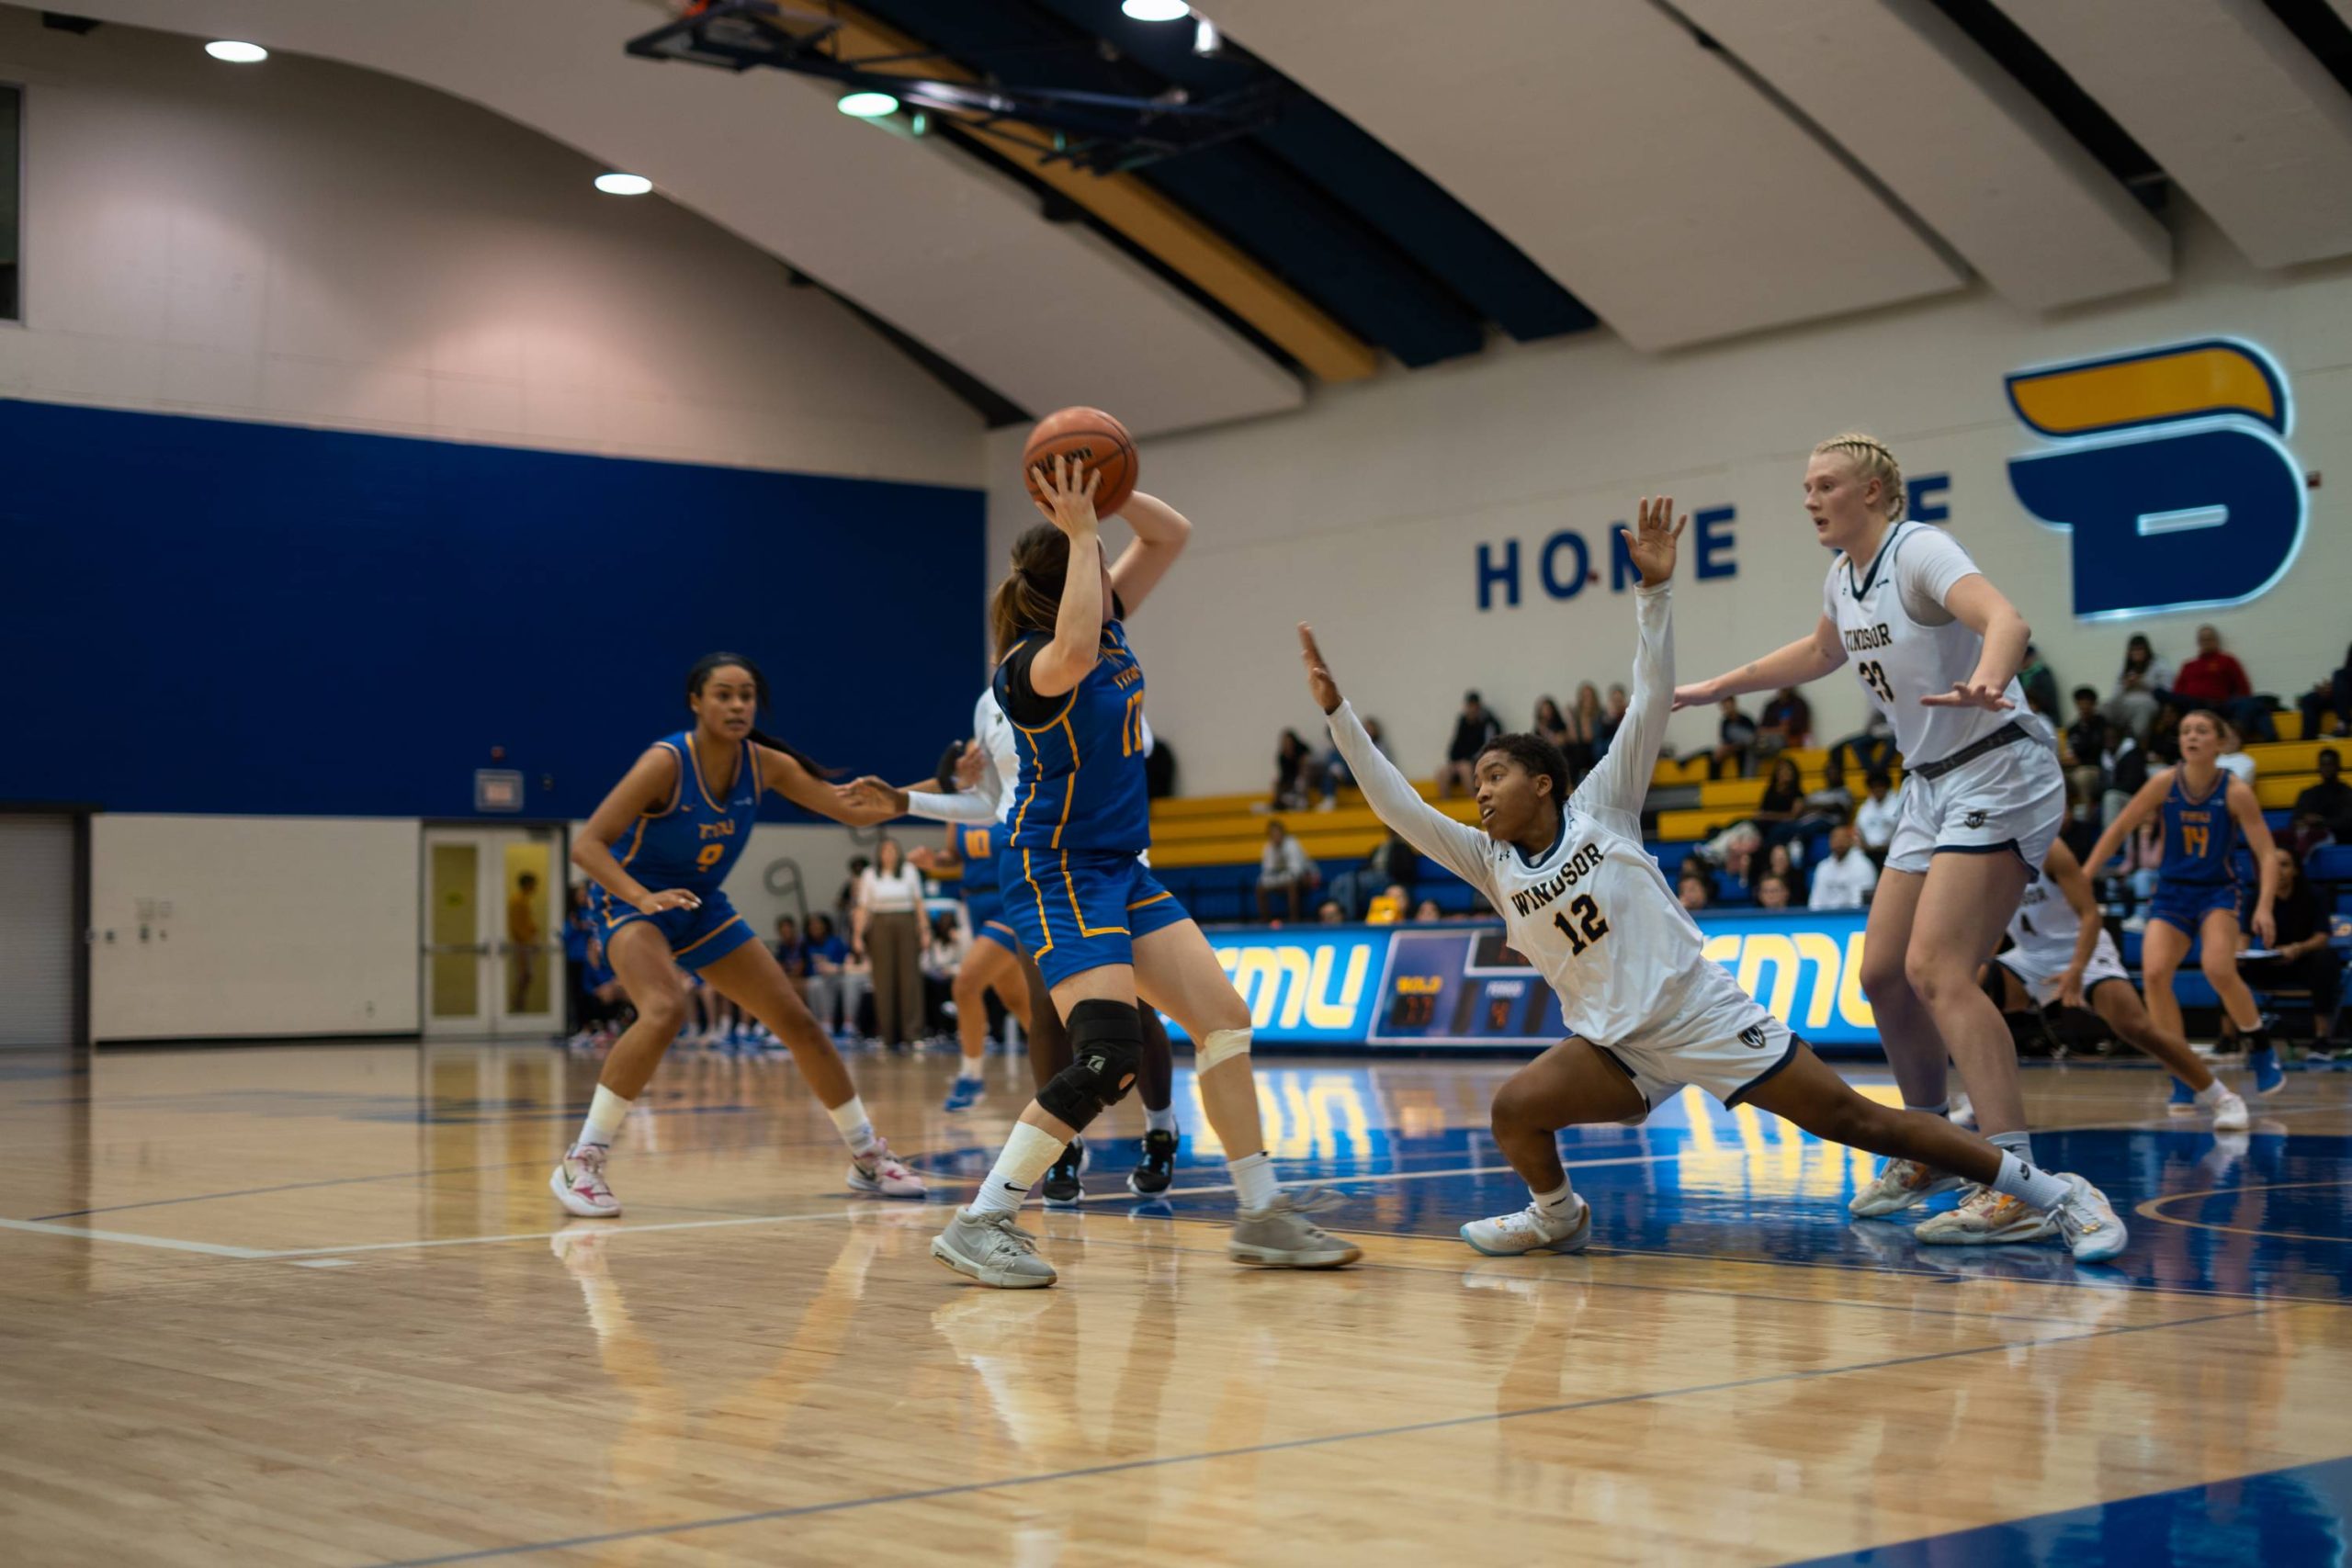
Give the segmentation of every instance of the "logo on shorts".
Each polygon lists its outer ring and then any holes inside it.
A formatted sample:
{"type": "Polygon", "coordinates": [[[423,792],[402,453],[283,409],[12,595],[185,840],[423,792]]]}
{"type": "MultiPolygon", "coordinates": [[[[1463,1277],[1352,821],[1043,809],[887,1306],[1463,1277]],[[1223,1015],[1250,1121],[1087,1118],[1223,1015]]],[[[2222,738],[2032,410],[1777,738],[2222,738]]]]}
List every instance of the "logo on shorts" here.
{"type": "Polygon", "coordinates": [[[1964,818],[1964,827],[1969,829],[1977,829],[1984,827],[1989,814],[1984,809],[1971,809],[1964,818]]]}
{"type": "Polygon", "coordinates": [[[1751,1025],[1741,1032],[1738,1037],[1742,1043],[1751,1048],[1762,1049],[1766,1042],[1766,1032],[1762,1025],[1751,1025]]]}

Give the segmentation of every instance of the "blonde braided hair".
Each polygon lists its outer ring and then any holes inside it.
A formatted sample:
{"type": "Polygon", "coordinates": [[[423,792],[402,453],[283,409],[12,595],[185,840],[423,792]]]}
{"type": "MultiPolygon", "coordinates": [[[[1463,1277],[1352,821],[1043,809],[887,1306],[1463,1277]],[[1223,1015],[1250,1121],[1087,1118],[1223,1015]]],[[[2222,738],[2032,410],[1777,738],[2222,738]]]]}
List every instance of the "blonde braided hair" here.
{"type": "Polygon", "coordinates": [[[1836,452],[1847,457],[1853,465],[1860,479],[1866,482],[1873,479],[1881,481],[1884,497],[1883,504],[1890,521],[1900,519],[1907,502],[1901,468],[1889,448],[1872,435],[1849,431],[1820,442],[1813,450],[1815,456],[1836,452]]]}

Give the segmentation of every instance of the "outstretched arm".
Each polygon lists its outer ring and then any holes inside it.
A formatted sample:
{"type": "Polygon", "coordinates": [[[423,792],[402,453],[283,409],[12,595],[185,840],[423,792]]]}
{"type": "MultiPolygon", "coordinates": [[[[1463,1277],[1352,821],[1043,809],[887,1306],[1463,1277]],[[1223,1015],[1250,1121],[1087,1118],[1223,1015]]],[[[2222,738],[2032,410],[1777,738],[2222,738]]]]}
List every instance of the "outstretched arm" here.
{"type": "Polygon", "coordinates": [[[2078,1009],[2084,1005],[2082,981],[2103,931],[2103,916],[2094,889],[2082,866],[2062,840],[2054,842],[2042,870],[2075,912],[2079,924],[2075,947],[2060,979],[2059,998],[2063,1006],[2078,1009]]]}
{"type": "Polygon", "coordinates": [[[2157,807],[2171,784],[2175,770],[2165,769],[2151,777],[2102,831],[2091,852],[2081,863],[2086,873],[2095,877],[2121,848],[2129,834],[2149,817],[2157,807]]]}
{"type": "Polygon", "coordinates": [[[2278,879],[2274,843],[2254,788],[2233,776],[2227,786],[2227,807],[2255,857],[2259,878],[2257,897],[2252,917],[2253,932],[2266,949],[2275,946],[2276,930],[2274,908],[2278,879]]]}
{"type": "Polygon", "coordinates": [[[814,776],[793,757],[765,746],[758,748],[760,774],[767,788],[814,813],[853,827],[870,826],[899,814],[855,785],[832,785],[814,776]]]}
{"type": "Polygon", "coordinates": [[[1040,698],[1058,697],[1075,689],[1099,660],[1104,611],[1099,525],[1092,502],[1101,476],[1099,470],[1085,472],[1083,485],[1069,457],[1057,457],[1052,472],[1039,465],[1041,487],[1047,498],[1039,507],[1069,540],[1068,565],[1052,639],[1036,653],[1029,667],[1029,684],[1040,698]]]}
{"type": "Polygon", "coordinates": [[[1431,808],[1373,742],[1351,706],[1344,702],[1309,627],[1302,622],[1299,629],[1309,689],[1326,715],[1333,739],[1377,817],[1425,855],[1439,862],[1492,899],[1496,897],[1487,860],[1492,843],[1486,834],[1431,808]]]}
{"type": "Polygon", "coordinates": [[[1628,551],[1643,580],[1636,594],[1638,638],[1627,717],[1611,742],[1606,758],[1577,790],[1571,801],[1589,814],[1610,814],[1611,829],[1639,840],[1639,817],[1675,700],[1670,585],[1679,538],[1689,516],[1671,525],[1672,498],[1643,499],[1628,551]]]}
{"type": "Polygon", "coordinates": [[[1713,705],[1726,697],[1791,686],[1799,686],[1829,674],[1846,662],[1846,654],[1834,622],[1826,613],[1820,617],[1812,634],[1735,670],[1711,679],[1679,688],[1674,694],[1675,710],[1713,705]]]}

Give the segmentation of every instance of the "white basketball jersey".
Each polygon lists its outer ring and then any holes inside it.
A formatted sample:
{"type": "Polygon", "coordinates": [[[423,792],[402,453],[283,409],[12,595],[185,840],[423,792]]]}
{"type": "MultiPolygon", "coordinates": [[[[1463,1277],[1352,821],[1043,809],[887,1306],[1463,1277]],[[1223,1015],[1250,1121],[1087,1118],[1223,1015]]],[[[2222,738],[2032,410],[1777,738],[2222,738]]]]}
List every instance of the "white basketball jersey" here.
{"type": "Polygon", "coordinates": [[[2009,922],[2007,932],[2019,964],[2035,972],[2059,973],[2071,963],[2080,931],[2080,918],[2071,903],[2047,874],[2038,872],[2024,892],[2018,910],[2009,922]]]}
{"type": "Polygon", "coordinates": [[[1571,799],[1555,848],[1532,864],[1514,845],[1487,840],[1486,886],[1506,924],[1511,947],[1541,973],[1558,996],[1567,1028],[1594,1043],[1639,1041],[1668,1044],[1730,1040],[1770,1016],[1723,968],[1703,957],[1702,933],[1641,843],[1603,824],[1571,799]]]}
{"type": "Polygon", "coordinates": [[[2014,678],[2005,689],[2013,709],[1996,713],[1976,707],[1925,707],[1922,697],[1947,693],[1975,672],[1984,639],[1943,606],[1951,586],[1979,570],[1958,543],[1941,529],[1905,520],[1887,530],[1874,560],[1859,564],[1841,552],[1832,563],[1825,589],[1825,609],[1835,622],[1848,658],[1874,705],[1887,716],[1907,765],[1941,761],[2014,720],[2023,720],[2047,739],[2046,729],[2027,709],[2021,687],[2014,678]]]}
{"type": "Polygon", "coordinates": [[[1002,823],[1012,808],[1019,764],[1014,729],[1002,711],[991,688],[984,688],[975,706],[973,734],[978,739],[990,761],[990,773],[984,774],[976,787],[998,803],[996,821],[1002,823]]]}

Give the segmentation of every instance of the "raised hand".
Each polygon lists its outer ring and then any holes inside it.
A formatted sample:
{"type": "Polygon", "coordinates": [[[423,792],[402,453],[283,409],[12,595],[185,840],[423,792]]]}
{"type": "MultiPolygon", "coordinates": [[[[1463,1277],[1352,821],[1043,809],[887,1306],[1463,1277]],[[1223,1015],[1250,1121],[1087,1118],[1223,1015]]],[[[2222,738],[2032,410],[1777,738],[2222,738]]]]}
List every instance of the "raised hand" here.
{"type": "Polygon", "coordinates": [[[873,776],[866,776],[835,787],[835,802],[842,814],[841,819],[854,826],[864,826],[882,822],[905,814],[909,804],[906,792],[873,776]]]}
{"type": "Polygon", "coordinates": [[[1975,707],[1995,712],[2008,711],[2015,705],[2006,697],[2002,687],[1973,679],[1969,681],[1955,682],[1950,693],[1928,694],[1920,699],[1922,705],[1940,707],[1975,707]]]}
{"type": "Polygon", "coordinates": [[[1712,706],[1720,700],[1710,682],[1697,682],[1692,684],[1678,686],[1674,692],[1672,711],[1678,712],[1691,708],[1712,706]]]}
{"type": "Polygon", "coordinates": [[[1326,714],[1334,713],[1343,700],[1310,627],[1306,623],[1300,623],[1298,628],[1308,685],[1314,698],[1326,714]]]}
{"type": "Polygon", "coordinates": [[[968,790],[974,787],[982,776],[989,762],[988,753],[978,738],[967,741],[959,755],[954,770],[953,777],[958,790],[968,790]]]}
{"type": "Polygon", "coordinates": [[[925,873],[932,873],[937,865],[939,858],[935,850],[929,845],[919,845],[909,851],[906,856],[909,863],[925,873]]]}
{"type": "Polygon", "coordinates": [[[1676,564],[1678,541],[1690,520],[1688,513],[1674,522],[1672,497],[1644,498],[1639,504],[1636,526],[1620,529],[1627,537],[1628,553],[1645,586],[1653,586],[1669,579],[1676,564]]]}
{"type": "Polygon", "coordinates": [[[1042,497],[1035,504],[1055,527],[1072,536],[1095,531],[1100,526],[1092,501],[1102,479],[1100,470],[1087,470],[1066,455],[1057,456],[1050,466],[1042,462],[1035,467],[1042,497]]]}

